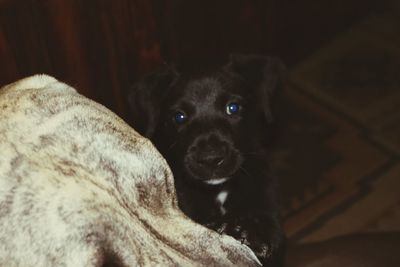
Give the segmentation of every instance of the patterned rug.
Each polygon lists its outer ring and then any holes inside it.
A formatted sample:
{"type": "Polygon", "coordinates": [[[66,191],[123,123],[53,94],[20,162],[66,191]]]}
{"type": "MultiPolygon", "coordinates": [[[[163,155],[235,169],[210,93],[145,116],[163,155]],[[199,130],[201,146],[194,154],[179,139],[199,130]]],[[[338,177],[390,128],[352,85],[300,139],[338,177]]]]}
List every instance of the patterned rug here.
{"type": "Polygon", "coordinates": [[[299,242],[320,241],[334,236],[356,232],[400,230],[400,25],[400,21],[390,16],[375,16],[367,19],[354,26],[290,71],[289,80],[279,112],[278,134],[272,156],[273,168],[281,180],[282,204],[285,229],[290,240],[299,242]]]}

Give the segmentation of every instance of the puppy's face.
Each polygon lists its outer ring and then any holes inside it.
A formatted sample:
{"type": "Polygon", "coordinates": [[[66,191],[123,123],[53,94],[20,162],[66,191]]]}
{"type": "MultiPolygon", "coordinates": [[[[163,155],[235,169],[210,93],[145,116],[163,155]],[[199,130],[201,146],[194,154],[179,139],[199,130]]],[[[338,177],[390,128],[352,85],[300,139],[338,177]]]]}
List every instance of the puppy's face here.
{"type": "Polygon", "coordinates": [[[226,74],[218,72],[214,74],[207,74],[191,78],[182,77],[172,86],[163,106],[159,124],[156,129],[154,141],[171,162],[175,165],[181,165],[187,177],[206,183],[214,184],[221,183],[229,179],[239,168],[242,162],[240,138],[244,133],[243,128],[243,122],[246,106],[245,99],[239,87],[234,84],[231,77],[228,78],[226,74]]]}
{"type": "Polygon", "coordinates": [[[261,57],[234,57],[228,64],[214,71],[195,74],[178,73],[174,70],[168,69],[157,74],[135,88],[131,99],[131,103],[138,126],[142,126],[141,131],[152,140],[170,164],[176,177],[182,177],[192,182],[210,184],[218,184],[223,183],[234,177],[236,173],[241,171],[246,155],[254,153],[260,147],[260,138],[271,118],[270,111],[270,101],[271,95],[278,83],[278,76],[281,66],[278,60],[261,57]]]}

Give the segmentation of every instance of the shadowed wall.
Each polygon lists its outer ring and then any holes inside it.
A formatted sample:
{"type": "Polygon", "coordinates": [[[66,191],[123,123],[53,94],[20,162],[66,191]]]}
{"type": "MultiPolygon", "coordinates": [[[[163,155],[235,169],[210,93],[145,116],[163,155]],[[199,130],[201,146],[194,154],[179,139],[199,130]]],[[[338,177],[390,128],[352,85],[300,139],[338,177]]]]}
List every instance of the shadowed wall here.
{"type": "Polygon", "coordinates": [[[107,106],[122,116],[126,115],[124,101],[124,90],[134,81],[155,68],[164,61],[187,65],[193,62],[197,64],[222,61],[229,53],[261,53],[281,56],[287,64],[291,65],[303,58],[359,17],[369,12],[370,4],[360,0],[346,1],[342,0],[326,3],[315,0],[294,1],[284,0],[223,0],[219,1],[171,0],[118,0],[114,1],[98,0],[0,0],[0,84],[5,84],[26,76],[37,73],[47,73],[73,85],[85,95],[107,106]]]}

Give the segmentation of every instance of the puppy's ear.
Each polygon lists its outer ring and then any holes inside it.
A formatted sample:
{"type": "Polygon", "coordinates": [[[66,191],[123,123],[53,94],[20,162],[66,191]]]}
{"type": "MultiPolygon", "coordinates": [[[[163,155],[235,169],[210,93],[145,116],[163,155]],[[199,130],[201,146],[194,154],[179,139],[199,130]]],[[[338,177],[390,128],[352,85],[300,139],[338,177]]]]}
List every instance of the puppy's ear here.
{"type": "Polygon", "coordinates": [[[283,84],[283,79],[285,71],[285,67],[283,63],[279,58],[256,55],[231,55],[229,63],[226,67],[231,71],[240,76],[250,88],[254,88],[256,90],[254,93],[262,108],[267,122],[271,122],[273,118],[271,110],[272,100],[273,97],[277,91],[283,84]]]}
{"type": "Polygon", "coordinates": [[[133,122],[133,127],[140,133],[146,137],[151,137],[153,135],[159,119],[163,100],[171,86],[177,78],[178,74],[174,66],[170,66],[164,65],[162,68],[146,77],[143,81],[135,83],[128,93],[128,100],[133,122]]]}

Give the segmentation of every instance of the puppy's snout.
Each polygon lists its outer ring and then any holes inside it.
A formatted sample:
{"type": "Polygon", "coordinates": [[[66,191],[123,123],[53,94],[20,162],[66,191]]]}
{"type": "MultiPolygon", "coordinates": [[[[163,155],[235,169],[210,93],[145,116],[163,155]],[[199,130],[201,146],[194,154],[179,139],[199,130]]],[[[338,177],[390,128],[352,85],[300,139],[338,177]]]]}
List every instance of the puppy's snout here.
{"type": "Polygon", "coordinates": [[[189,152],[193,160],[199,167],[206,168],[213,168],[211,169],[217,168],[223,164],[229,153],[228,145],[226,142],[210,139],[212,140],[201,140],[197,142],[192,146],[190,147],[189,152]]]}
{"type": "Polygon", "coordinates": [[[223,153],[216,151],[212,151],[207,153],[202,153],[199,155],[197,155],[196,160],[198,164],[203,166],[206,167],[214,167],[214,168],[221,165],[224,161],[225,160],[225,156],[223,153]]]}
{"type": "Polygon", "coordinates": [[[196,138],[192,144],[188,148],[184,161],[185,167],[188,172],[198,180],[205,180],[230,177],[237,169],[240,164],[240,156],[229,138],[211,134],[212,135],[203,136],[196,138]]]}

